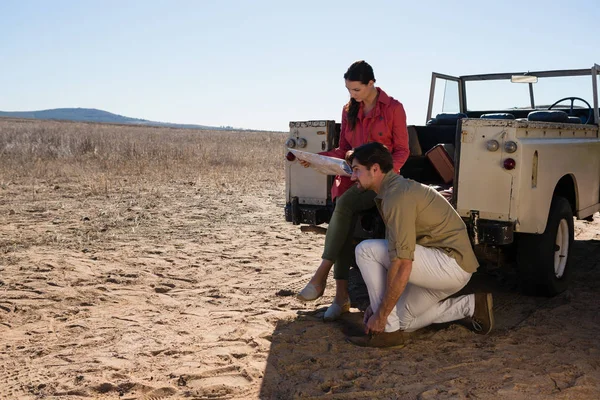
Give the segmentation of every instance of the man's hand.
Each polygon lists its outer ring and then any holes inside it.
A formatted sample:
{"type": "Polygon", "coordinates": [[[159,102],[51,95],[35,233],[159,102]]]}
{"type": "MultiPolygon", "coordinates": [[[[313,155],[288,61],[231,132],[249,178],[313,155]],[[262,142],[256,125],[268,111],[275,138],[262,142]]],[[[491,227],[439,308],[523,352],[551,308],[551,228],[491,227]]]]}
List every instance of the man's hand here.
{"type": "Polygon", "coordinates": [[[364,314],[363,320],[363,324],[366,326],[369,319],[373,314],[373,312],[371,306],[369,305],[365,311],[364,314]]]}
{"type": "Polygon", "coordinates": [[[310,163],[304,160],[298,160],[299,164],[306,168],[310,167],[310,163]]]}
{"type": "Polygon", "coordinates": [[[365,326],[365,333],[367,334],[372,333],[370,334],[375,334],[384,332],[387,320],[387,318],[383,318],[379,316],[379,313],[371,314],[365,326]]]}
{"type": "Polygon", "coordinates": [[[374,333],[379,333],[384,331],[387,320],[387,318],[382,318],[375,314],[374,313],[370,305],[369,305],[365,311],[364,315],[363,322],[365,326],[365,334],[374,333]]]}
{"type": "Polygon", "coordinates": [[[381,302],[378,307],[375,313],[370,306],[365,312],[365,333],[379,333],[384,332],[388,317],[396,305],[408,282],[412,266],[412,261],[407,259],[399,259],[397,258],[392,260],[391,264],[388,268],[386,279],[386,288],[381,302]],[[368,312],[370,314],[367,319],[368,312]]]}

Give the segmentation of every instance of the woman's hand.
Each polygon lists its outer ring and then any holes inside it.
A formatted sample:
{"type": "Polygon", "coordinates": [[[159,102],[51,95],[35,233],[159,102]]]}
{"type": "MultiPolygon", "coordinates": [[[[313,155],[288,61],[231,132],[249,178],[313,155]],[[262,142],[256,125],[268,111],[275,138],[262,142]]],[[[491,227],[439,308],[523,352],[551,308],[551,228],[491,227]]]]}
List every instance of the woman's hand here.
{"type": "Polygon", "coordinates": [[[298,160],[299,164],[306,168],[310,167],[310,163],[304,160],[298,160]]]}

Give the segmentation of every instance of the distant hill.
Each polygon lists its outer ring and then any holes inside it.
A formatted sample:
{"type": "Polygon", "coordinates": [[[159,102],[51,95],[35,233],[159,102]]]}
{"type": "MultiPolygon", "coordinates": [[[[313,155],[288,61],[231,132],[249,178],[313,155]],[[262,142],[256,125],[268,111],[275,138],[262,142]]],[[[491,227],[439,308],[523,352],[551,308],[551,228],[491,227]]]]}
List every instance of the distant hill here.
{"type": "Polygon", "coordinates": [[[54,120],[61,120],[87,122],[144,125],[162,127],[213,130],[233,130],[234,128],[229,126],[225,127],[219,127],[189,124],[183,124],[160,122],[128,117],[97,109],[83,108],[60,108],[54,109],[35,111],[11,112],[0,111],[0,117],[24,118],[29,119],[54,120]]]}

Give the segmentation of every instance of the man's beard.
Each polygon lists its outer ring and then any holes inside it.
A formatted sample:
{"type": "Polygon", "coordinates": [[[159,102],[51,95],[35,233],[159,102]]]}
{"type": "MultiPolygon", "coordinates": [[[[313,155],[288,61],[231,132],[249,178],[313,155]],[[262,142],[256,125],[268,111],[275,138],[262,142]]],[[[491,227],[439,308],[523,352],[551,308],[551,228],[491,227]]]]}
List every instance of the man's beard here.
{"type": "Polygon", "coordinates": [[[368,189],[361,185],[359,181],[356,182],[356,187],[358,188],[360,192],[364,192],[368,190],[368,189]]]}

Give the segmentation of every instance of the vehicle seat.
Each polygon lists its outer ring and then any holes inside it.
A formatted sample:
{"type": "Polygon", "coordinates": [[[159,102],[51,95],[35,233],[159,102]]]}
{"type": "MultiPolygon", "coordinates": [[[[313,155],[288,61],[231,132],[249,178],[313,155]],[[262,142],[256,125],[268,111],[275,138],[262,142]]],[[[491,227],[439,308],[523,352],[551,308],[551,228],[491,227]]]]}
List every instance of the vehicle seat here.
{"type": "Polygon", "coordinates": [[[479,118],[486,119],[504,119],[515,120],[515,116],[513,114],[507,113],[491,113],[489,114],[482,114],[479,118]]]}
{"type": "Polygon", "coordinates": [[[529,121],[545,122],[566,123],[570,123],[569,117],[567,113],[563,111],[557,110],[543,110],[539,111],[533,111],[528,114],[527,119],[529,121]]]}
{"type": "Polygon", "coordinates": [[[458,120],[469,117],[463,113],[441,113],[427,122],[427,125],[457,125],[458,120]]]}

